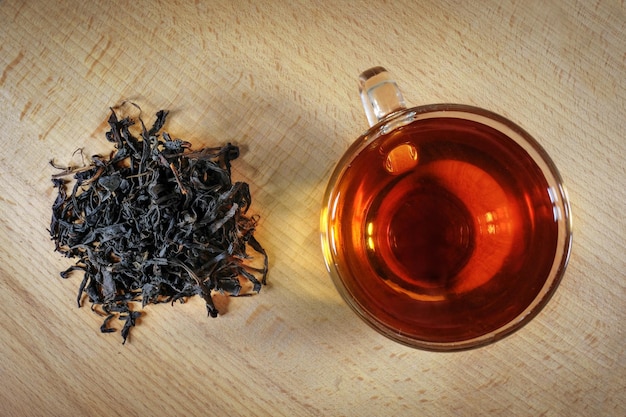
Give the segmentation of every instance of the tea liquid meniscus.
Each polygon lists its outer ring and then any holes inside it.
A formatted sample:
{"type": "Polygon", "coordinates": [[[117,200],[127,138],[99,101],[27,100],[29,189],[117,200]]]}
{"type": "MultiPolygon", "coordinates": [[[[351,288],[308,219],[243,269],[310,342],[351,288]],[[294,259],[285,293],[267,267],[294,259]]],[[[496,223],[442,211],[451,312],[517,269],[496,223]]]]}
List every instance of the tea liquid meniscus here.
{"type": "Polygon", "coordinates": [[[488,126],[469,120],[442,117],[423,120],[401,127],[379,137],[361,151],[344,171],[331,195],[332,212],[328,219],[335,264],[347,290],[364,310],[371,312],[379,321],[405,335],[439,343],[477,338],[495,330],[519,316],[539,293],[550,273],[558,243],[558,217],[549,187],[541,170],[524,149],[504,134],[488,126]]]}

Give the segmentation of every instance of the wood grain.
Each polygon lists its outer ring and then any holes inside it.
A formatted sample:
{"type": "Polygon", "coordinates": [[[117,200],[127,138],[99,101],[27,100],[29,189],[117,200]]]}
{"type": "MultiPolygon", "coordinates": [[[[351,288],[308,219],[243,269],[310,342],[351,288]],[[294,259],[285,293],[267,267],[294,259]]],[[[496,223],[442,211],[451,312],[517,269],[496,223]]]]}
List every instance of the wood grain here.
{"type": "Polygon", "coordinates": [[[0,128],[2,144],[0,179],[0,225],[1,414],[9,416],[175,415],[258,416],[489,415],[626,416],[626,217],[626,7],[623,1],[425,1],[367,2],[245,1],[25,2],[0,0],[0,128]],[[367,127],[356,90],[356,75],[374,64],[390,68],[410,103],[459,102],[489,108],[524,126],[551,153],[565,180],[573,205],[575,236],[570,266],[555,296],[538,317],[516,334],[486,348],[453,354],[438,354],[405,348],[378,335],[359,320],[341,300],[325,271],[318,241],[318,211],[329,172],[350,142],[367,127]],[[183,305],[147,307],[129,343],[122,347],[119,334],[100,335],[100,319],[86,307],[77,310],[74,301],[80,278],[61,279],[57,273],[72,262],[55,254],[46,230],[53,198],[48,160],[66,163],[80,146],[89,154],[111,151],[103,136],[109,107],[127,99],[140,103],[147,117],[163,107],[172,111],[166,130],[199,146],[234,141],[245,151],[234,164],[233,176],[250,183],[254,199],[251,211],[262,215],[257,235],[271,256],[270,284],[256,297],[217,300],[225,315],[207,319],[202,301],[193,299],[183,305]]]}

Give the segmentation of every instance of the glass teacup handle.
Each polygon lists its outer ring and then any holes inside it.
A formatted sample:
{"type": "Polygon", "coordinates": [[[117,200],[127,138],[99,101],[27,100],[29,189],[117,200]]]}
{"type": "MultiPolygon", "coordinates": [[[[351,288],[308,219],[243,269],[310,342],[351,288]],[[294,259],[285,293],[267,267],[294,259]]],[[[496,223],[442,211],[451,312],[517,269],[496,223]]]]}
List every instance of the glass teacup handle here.
{"type": "Polygon", "coordinates": [[[385,68],[378,66],[369,69],[361,73],[359,77],[359,90],[363,106],[370,126],[373,126],[390,115],[399,111],[404,110],[406,106],[403,96],[396,83],[391,77],[385,68]]]}

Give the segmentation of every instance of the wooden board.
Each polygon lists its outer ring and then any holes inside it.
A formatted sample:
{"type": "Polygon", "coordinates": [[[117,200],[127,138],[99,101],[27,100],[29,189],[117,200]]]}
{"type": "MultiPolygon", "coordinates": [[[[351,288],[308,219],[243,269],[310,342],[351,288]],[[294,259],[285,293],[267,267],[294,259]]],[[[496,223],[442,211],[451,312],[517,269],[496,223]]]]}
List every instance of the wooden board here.
{"type": "Polygon", "coordinates": [[[344,2],[212,1],[57,2],[0,0],[0,164],[0,223],[1,414],[9,416],[177,415],[252,416],[495,415],[626,416],[626,243],[626,136],[626,7],[622,1],[491,1],[462,3],[449,1],[344,2]],[[385,65],[397,79],[410,105],[455,101],[487,108],[518,122],[541,142],[561,170],[573,205],[575,236],[570,265],[556,295],[534,321],[513,335],[489,347],[449,355],[406,348],[379,335],[359,320],[342,301],[326,273],[319,245],[318,215],[322,194],[332,167],[353,139],[367,127],[355,84],[359,72],[374,65],[385,65]],[[257,297],[217,299],[224,314],[216,319],[208,318],[202,301],[146,307],[129,343],[122,345],[119,333],[100,335],[101,318],[74,302],[80,276],[62,280],[57,273],[72,263],[55,253],[47,232],[53,195],[48,160],[68,163],[77,147],[89,154],[111,151],[104,137],[109,108],[125,100],[140,104],[148,121],[159,108],[171,110],[167,131],[199,146],[233,141],[242,147],[242,155],[234,164],[233,177],[250,183],[254,199],[251,211],[262,215],[256,236],[271,254],[269,284],[257,297]]]}

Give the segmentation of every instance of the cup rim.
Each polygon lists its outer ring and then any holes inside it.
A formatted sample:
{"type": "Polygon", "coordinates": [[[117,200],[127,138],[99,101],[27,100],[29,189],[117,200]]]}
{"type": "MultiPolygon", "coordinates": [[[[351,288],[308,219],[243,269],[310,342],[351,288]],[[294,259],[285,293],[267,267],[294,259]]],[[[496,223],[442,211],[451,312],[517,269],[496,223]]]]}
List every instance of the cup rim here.
{"type": "Polygon", "coordinates": [[[410,347],[433,351],[457,351],[471,349],[491,344],[517,331],[534,319],[547,304],[554,294],[562,279],[569,262],[573,241],[573,228],[570,201],[560,173],[550,156],[534,137],[514,122],[492,111],[470,105],[449,103],[438,103],[412,107],[393,112],[362,134],[344,153],[333,170],[324,194],[324,202],[320,219],[321,243],[326,267],[334,284],[341,296],[354,312],[371,327],[388,338],[410,347]],[[477,122],[491,127],[503,133],[521,146],[539,166],[548,184],[554,184],[558,195],[555,202],[562,210],[562,215],[558,223],[558,241],[552,267],[541,290],[521,313],[499,328],[470,339],[445,342],[423,340],[398,333],[371,315],[352,296],[345,287],[340,273],[334,260],[330,246],[327,215],[334,185],[341,177],[352,160],[370,143],[380,136],[400,127],[417,121],[438,117],[456,117],[477,122]]]}

